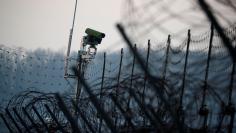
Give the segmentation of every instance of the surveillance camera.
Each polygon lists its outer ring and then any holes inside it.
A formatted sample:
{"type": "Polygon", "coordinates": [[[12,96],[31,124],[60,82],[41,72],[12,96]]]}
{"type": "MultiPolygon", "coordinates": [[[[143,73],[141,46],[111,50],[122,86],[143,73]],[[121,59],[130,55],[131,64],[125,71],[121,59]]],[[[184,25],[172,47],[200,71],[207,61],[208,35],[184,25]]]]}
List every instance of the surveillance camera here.
{"type": "Polygon", "coordinates": [[[102,39],[103,38],[105,37],[105,34],[101,32],[88,28],[85,30],[85,34],[86,33],[90,36],[91,36],[102,39]]]}
{"type": "Polygon", "coordinates": [[[101,32],[88,28],[85,30],[85,33],[87,33],[87,36],[84,36],[83,40],[85,44],[94,45],[100,44],[102,40],[103,37],[104,39],[105,35],[105,34],[101,32]]]}

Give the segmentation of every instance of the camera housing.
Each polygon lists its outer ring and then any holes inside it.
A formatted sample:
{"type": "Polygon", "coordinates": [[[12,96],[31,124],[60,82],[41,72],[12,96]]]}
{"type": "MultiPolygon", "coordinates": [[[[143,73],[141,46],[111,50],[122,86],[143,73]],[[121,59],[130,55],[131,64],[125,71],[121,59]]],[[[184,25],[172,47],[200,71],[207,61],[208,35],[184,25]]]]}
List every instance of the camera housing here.
{"type": "Polygon", "coordinates": [[[100,44],[102,40],[105,36],[105,34],[101,32],[88,28],[85,30],[85,33],[88,35],[83,37],[83,41],[85,45],[87,44],[93,46],[100,44]]]}

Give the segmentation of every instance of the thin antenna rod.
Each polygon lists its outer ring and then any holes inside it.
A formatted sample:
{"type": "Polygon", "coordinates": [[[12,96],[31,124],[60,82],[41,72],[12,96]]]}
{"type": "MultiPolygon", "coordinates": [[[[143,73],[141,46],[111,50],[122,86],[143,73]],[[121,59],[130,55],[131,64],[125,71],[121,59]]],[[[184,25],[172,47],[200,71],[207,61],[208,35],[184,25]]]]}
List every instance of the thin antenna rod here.
{"type": "Polygon", "coordinates": [[[65,70],[64,77],[67,78],[68,74],[68,63],[70,52],[73,35],[73,32],[75,20],[77,8],[77,0],[76,0],[75,5],[73,17],[72,28],[71,26],[69,38],[67,51],[65,65],[65,70]]]}

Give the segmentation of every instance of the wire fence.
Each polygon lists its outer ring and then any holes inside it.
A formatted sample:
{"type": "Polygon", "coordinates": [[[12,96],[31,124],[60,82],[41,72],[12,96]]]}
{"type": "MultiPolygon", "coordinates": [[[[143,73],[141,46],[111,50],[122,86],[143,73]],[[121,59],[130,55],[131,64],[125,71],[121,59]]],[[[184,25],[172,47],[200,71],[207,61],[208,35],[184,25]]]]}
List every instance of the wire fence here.
{"type": "MultiPolygon", "coordinates": [[[[171,35],[167,38],[166,42],[162,42],[158,45],[154,44],[149,40],[146,48],[136,46],[130,50],[124,49],[117,53],[109,54],[98,53],[95,59],[90,62],[85,69],[84,77],[79,77],[83,86],[80,98],[77,105],[70,89],[69,93],[64,93],[61,96],[53,92],[68,92],[66,88],[70,87],[72,81],[66,81],[63,77],[64,56],[58,53],[51,54],[44,51],[40,51],[32,53],[25,51],[21,51],[10,49],[5,46],[1,46],[0,53],[1,65],[0,70],[0,74],[3,80],[0,81],[2,93],[6,94],[5,98],[14,93],[19,93],[11,98],[8,102],[6,107],[2,108],[1,118],[10,132],[121,132],[140,132],[144,131],[149,132],[155,131],[164,132],[176,132],[176,130],[188,132],[216,132],[220,131],[227,132],[229,126],[234,120],[234,109],[232,105],[236,102],[233,98],[235,94],[235,74],[233,70],[235,66],[231,58],[229,53],[220,40],[220,37],[213,28],[210,31],[198,36],[191,36],[191,30],[186,35],[186,39],[178,46],[173,46],[171,42],[171,35]],[[46,89],[38,91],[39,90],[29,87],[42,88],[46,89]],[[30,88],[26,90],[20,88],[30,88]]],[[[224,30],[224,32],[231,40],[235,47],[236,26],[234,25],[224,30]]],[[[76,55],[70,61],[71,66],[77,65],[76,55]]],[[[235,130],[235,125],[233,125],[231,130],[235,130]]],[[[76,74],[76,70],[69,71],[76,74]]],[[[74,86],[75,81],[72,82],[72,89],[74,86]]]]}

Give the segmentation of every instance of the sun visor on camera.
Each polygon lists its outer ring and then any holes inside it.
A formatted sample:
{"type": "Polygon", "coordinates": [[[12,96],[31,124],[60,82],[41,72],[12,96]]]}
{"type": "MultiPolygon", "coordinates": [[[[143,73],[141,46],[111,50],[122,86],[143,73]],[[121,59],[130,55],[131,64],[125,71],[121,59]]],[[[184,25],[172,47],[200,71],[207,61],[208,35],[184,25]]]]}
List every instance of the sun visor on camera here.
{"type": "Polygon", "coordinates": [[[88,28],[85,30],[85,34],[86,32],[89,36],[93,36],[101,39],[105,37],[105,34],[101,32],[88,28]]]}

